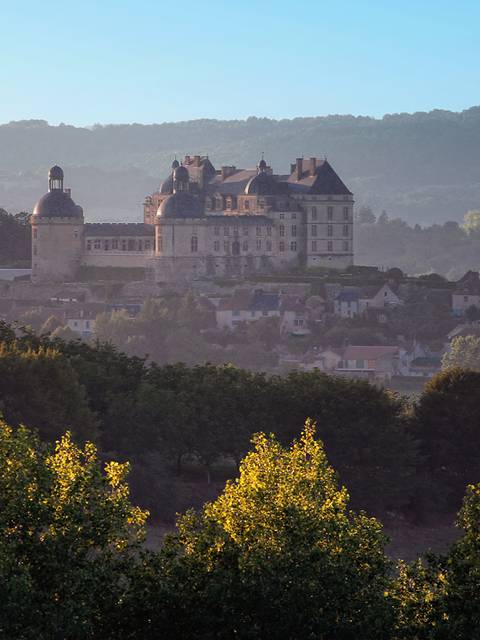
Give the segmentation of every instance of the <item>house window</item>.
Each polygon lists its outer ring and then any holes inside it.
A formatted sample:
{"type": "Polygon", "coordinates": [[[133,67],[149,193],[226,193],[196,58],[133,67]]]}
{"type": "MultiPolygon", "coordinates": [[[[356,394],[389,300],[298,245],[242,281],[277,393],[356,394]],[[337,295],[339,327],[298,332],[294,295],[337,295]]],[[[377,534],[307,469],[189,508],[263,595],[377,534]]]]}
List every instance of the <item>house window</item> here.
{"type": "Polygon", "coordinates": [[[90,322],[88,319],[86,322],[86,329],[90,329],[90,322]]]}
{"type": "Polygon", "coordinates": [[[114,250],[118,250],[118,241],[117,239],[113,239],[112,242],[112,249],[114,250]]]}
{"type": "Polygon", "coordinates": [[[101,240],[97,239],[94,242],[94,249],[96,250],[100,250],[101,248],[101,240]]]}
{"type": "Polygon", "coordinates": [[[297,251],[297,244],[294,240],[293,242],[291,242],[290,246],[290,250],[293,251],[297,251]]]}
{"type": "Polygon", "coordinates": [[[228,236],[230,234],[230,230],[228,226],[227,226],[225,227],[224,228],[224,236],[228,236]]]}
{"type": "Polygon", "coordinates": [[[316,252],[317,250],[317,241],[312,241],[311,246],[312,252],[316,252]]]}
{"type": "Polygon", "coordinates": [[[224,251],[225,253],[229,253],[230,247],[230,245],[228,241],[224,241],[224,251]]]}
{"type": "Polygon", "coordinates": [[[272,235],[272,228],[271,226],[267,226],[267,235],[270,236],[272,235]]]}
{"type": "Polygon", "coordinates": [[[232,206],[232,202],[231,198],[227,198],[226,201],[226,208],[227,210],[231,210],[232,206]]]}
{"type": "Polygon", "coordinates": [[[88,251],[91,251],[92,247],[92,243],[90,239],[89,241],[88,239],[86,247],[88,251]]]}
{"type": "Polygon", "coordinates": [[[343,207],[343,212],[344,220],[349,220],[349,208],[347,207],[343,207]]]}
{"type": "Polygon", "coordinates": [[[144,246],[145,251],[151,250],[150,249],[151,247],[150,240],[146,240],[144,246]]]}
{"type": "Polygon", "coordinates": [[[332,225],[328,225],[327,228],[327,235],[328,237],[332,237],[333,235],[333,227],[332,225]]]}
{"type": "Polygon", "coordinates": [[[296,219],[297,217],[297,215],[295,211],[293,214],[292,212],[292,219],[296,219]]]}
{"type": "Polygon", "coordinates": [[[332,241],[328,241],[327,244],[327,250],[328,252],[332,252],[333,250],[333,243],[332,241]]]}
{"type": "Polygon", "coordinates": [[[256,229],[256,235],[259,236],[261,235],[262,230],[261,226],[257,226],[256,229]]]}
{"type": "Polygon", "coordinates": [[[74,238],[77,239],[79,234],[78,230],[76,228],[74,231],[74,238]]]}
{"type": "Polygon", "coordinates": [[[128,239],[128,250],[130,251],[134,251],[135,249],[135,243],[133,239],[128,239]]]}
{"type": "Polygon", "coordinates": [[[233,232],[234,236],[238,236],[239,232],[239,229],[237,225],[234,225],[233,230],[233,232]]]}
{"type": "Polygon", "coordinates": [[[248,241],[246,240],[244,240],[242,244],[242,250],[244,251],[248,251],[248,241]]]}
{"type": "Polygon", "coordinates": [[[297,236],[297,229],[296,225],[292,225],[291,230],[291,234],[294,238],[295,237],[297,236]]]}
{"type": "Polygon", "coordinates": [[[349,235],[349,226],[350,225],[347,224],[343,225],[343,235],[344,237],[348,237],[349,235]]]}
{"type": "Polygon", "coordinates": [[[37,239],[37,232],[38,232],[37,228],[34,228],[33,231],[33,239],[37,239]]]}
{"type": "Polygon", "coordinates": [[[257,250],[261,250],[262,246],[262,242],[259,238],[256,242],[256,246],[257,250]]]}
{"type": "Polygon", "coordinates": [[[349,251],[349,243],[348,241],[344,241],[343,244],[343,251],[345,251],[345,252],[349,251]]]}
{"type": "Polygon", "coordinates": [[[311,230],[312,236],[317,236],[317,226],[318,225],[314,224],[311,226],[311,230]]]}
{"type": "Polygon", "coordinates": [[[266,251],[271,251],[272,249],[272,244],[271,240],[267,240],[266,243],[266,251]]]}
{"type": "Polygon", "coordinates": [[[191,239],[191,252],[197,252],[198,250],[198,240],[197,236],[192,236],[191,239]]]}
{"type": "Polygon", "coordinates": [[[215,226],[214,229],[214,234],[215,236],[219,236],[220,234],[220,228],[217,226],[215,226]]]}
{"type": "Polygon", "coordinates": [[[249,210],[249,202],[250,201],[246,200],[244,202],[244,208],[245,210],[249,210]]]}
{"type": "Polygon", "coordinates": [[[284,237],[285,235],[285,227],[284,225],[280,225],[279,228],[279,233],[280,237],[284,237]]]}
{"type": "Polygon", "coordinates": [[[104,240],[104,251],[109,251],[110,247],[110,243],[108,239],[106,240],[104,240]]]}
{"type": "Polygon", "coordinates": [[[279,218],[281,220],[283,220],[285,218],[285,214],[284,213],[280,213],[279,218]]]}
{"type": "Polygon", "coordinates": [[[329,221],[333,220],[333,206],[328,206],[327,209],[327,218],[329,221]]]}
{"type": "Polygon", "coordinates": [[[280,241],[279,244],[279,250],[280,252],[284,252],[285,250],[285,245],[284,241],[280,241]]]}
{"type": "Polygon", "coordinates": [[[214,240],[214,251],[219,252],[220,250],[220,243],[217,239],[215,242],[214,240]]]}
{"type": "Polygon", "coordinates": [[[312,206],[312,220],[317,220],[317,209],[315,205],[313,208],[312,206]]]}
{"type": "Polygon", "coordinates": [[[122,251],[126,251],[127,249],[127,241],[126,239],[122,239],[122,251]]]}

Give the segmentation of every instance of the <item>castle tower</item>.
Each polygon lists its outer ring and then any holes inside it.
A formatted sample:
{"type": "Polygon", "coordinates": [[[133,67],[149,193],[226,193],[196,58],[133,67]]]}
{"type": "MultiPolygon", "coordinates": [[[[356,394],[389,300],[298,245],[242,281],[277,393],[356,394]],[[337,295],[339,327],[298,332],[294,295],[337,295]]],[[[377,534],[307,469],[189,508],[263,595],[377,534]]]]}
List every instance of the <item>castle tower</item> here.
{"type": "Polygon", "coordinates": [[[62,281],[69,280],[74,278],[79,267],[83,251],[83,243],[84,221],[82,208],[74,203],[70,195],[70,190],[64,190],[64,172],[59,166],[55,166],[50,169],[48,179],[48,191],[36,204],[31,218],[32,236],[32,282],[62,281]]]}

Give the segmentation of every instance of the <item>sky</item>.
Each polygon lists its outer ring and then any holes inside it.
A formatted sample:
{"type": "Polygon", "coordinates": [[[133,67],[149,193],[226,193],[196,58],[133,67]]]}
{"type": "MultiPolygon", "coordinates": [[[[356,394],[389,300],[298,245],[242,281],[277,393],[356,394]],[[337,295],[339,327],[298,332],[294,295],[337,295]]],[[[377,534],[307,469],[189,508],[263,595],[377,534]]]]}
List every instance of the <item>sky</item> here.
{"type": "Polygon", "coordinates": [[[281,118],[338,114],[381,116],[387,113],[426,111],[434,109],[462,110],[480,104],[480,0],[326,0],[113,0],[24,0],[20,3],[0,0],[0,123],[25,119],[44,119],[53,124],[64,123],[87,127],[95,123],[160,122],[203,118],[242,119],[251,116],[281,118]]]}

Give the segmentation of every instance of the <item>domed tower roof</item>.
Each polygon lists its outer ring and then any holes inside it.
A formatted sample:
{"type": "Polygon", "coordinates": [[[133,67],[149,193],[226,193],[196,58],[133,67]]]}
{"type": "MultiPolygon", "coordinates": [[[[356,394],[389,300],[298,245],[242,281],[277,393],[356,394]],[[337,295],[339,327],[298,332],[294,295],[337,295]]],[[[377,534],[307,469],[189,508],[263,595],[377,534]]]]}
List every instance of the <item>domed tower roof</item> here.
{"type": "Polygon", "coordinates": [[[173,193],[173,173],[172,173],[161,183],[160,188],[159,190],[160,194],[169,194],[173,193]]]}
{"type": "Polygon", "coordinates": [[[173,161],[171,166],[172,170],[173,170],[177,169],[180,165],[179,161],[175,158],[173,161]]]}
{"type": "Polygon", "coordinates": [[[157,212],[157,218],[171,219],[174,218],[178,219],[187,218],[200,218],[204,217],[203,207],[201,201],[195,196],[185,191],[177,191],[165,199],[160,205],[157,212]]]}
{"type": "Polygon", "coordinates": [[[33,215],[39,217],[46,217],[53,218],[58,217],[79,218],[83,218],[83,209],[74,202],[70,195],[63,190],[63,181],[64,175],[63,171],[59,166],[55,165],[50,169],[48,178],[49,190],[36,204],[33,211],[33,215]]]}
{"type": "Polygon", "coordinates": [[[264,155],[262,151],[262,156],[258,166],[259,171],[266,171],[267,167],[267,164],[264,158],[264,155]]]}
{"type": "Polygon", "coordinates": [[[189,181],[189,175],[188,171],[185,166],[181,165],[174,169],[173,176],[174,181],[189,181]]]}
{"type": "Polygon", "coordinates": [[[276,195],[279,191],[279,186],[275,179],[264,170],[258,173],[257,175],[250,179],[246,186],[244,191],[245,195],[276,195]]]}

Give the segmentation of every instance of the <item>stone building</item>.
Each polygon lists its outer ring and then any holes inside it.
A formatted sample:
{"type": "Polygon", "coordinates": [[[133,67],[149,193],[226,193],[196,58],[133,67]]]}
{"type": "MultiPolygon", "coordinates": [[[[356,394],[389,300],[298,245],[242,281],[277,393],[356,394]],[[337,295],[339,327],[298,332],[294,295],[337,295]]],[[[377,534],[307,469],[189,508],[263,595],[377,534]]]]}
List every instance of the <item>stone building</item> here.
{"type": "Polygon", "coordinates": [[[63,184],[63,170],[54,166],[49,173],[49,192],[36,204],[32,218],[32,280],[74,280],[81,266],[112,267],[144,267],[148,278],[161,282],[189,281],[198,278],[228,277],[288,270],[293,267],[322,267],[345,269],[353,263],[353,196],[325,158],[296,159],[287,175],[275,175],[262,156],[255,169],[238,169],[234,166],[223,166],[217,171],[208,157],[186,156],[181,164],[175,159],[170,174],[157,190],[144,200],[144,223],[115,224],[107,223],[85,224],[81,207],[75,204],[63,184]]]}

